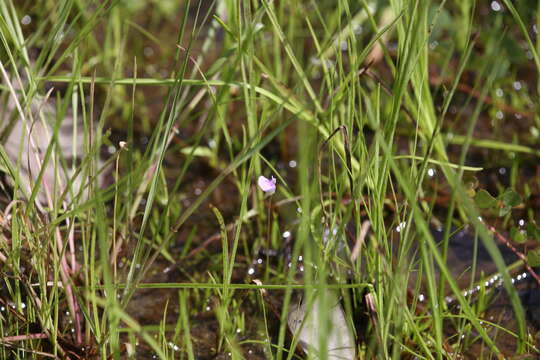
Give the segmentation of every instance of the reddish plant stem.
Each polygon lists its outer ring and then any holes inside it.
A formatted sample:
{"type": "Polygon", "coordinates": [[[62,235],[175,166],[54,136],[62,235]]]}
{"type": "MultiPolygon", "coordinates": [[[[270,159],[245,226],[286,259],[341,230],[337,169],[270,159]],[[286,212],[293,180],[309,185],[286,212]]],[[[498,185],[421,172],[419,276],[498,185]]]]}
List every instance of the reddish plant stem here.
{"type": "Polygon", "coordinates": [[[488,229],[493,232],[497,239],[501,242],[507,247],[517,256],[523,261],[524,265],[527,270],[536,281],[540,287],[540,277],[532,268],[529,264],[525,255],[514,247],[508,239],[501,234],[492,226],[488,226],[488,229]]]}

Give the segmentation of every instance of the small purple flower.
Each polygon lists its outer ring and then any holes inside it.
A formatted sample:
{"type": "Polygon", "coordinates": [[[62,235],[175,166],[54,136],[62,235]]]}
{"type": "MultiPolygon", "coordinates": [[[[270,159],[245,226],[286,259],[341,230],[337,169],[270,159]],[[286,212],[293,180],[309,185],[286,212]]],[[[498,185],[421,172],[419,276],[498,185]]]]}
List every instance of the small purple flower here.
{"type": "Polygon", "coordinates": [[[273,176],[269,179],[263,176],[259,176],[257,183],[259,187],[262,191],[270,194],[270,195],[274,193],[276,189],[276,180],[273,176]]]}

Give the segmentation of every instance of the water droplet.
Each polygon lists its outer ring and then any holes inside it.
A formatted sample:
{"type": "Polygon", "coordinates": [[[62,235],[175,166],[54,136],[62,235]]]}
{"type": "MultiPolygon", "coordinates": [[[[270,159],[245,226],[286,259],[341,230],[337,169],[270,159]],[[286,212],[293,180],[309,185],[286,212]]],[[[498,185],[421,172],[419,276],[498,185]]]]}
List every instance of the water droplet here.
{"type": "Polygon", "coordinates": [[[215,140],[213,139],[212,139],[208,141],[208,146],[212,149],[214,149],[216,146],[217,145],[215,140]]]}
{"type": "Polygon", "coordinates": [[[298,258],[298,261],[303,261],[303,257],[301,254],[298,258]]]}
{"type": "Polygon", "coordinates": [[[29,15],[25,15],[21,20],[21,24],[23,25],[27,25],[31,23],[32,20],[30,16],[29,15]]]}
{"type": "Polygon", "coordinates": [[[491,8],[492,10],[497,12],[501,10],[502,8],[499,2],[497,1],[492,1],[491,4],[491,8]]]}
{"type": "Polygon", "coordinates": [[[519,81],[514,81],[513,84],[513,88],[518,91],[522,89],[522,83],[519,81]]]}
{"type": "Polygon", "coordinates": [[[291,160],[292,161],[289,161],[288,165],[290,166],[288,167],[295,168],[297,166],[297,162],[295,160],[291,160]]]}
{"type": "Polygon", "coordinates": [[[211,307],[210,306],[206,306],[205,310],[208,311],[212,310],[211,309],[211,307]]]}
{"type": "Polygon", "coordinates": [[[505,175],[507,171],[506,168],[502,167],[498,169],[499,174],[501,175],[505,175]]]}
{"type": "Polygon", "coordinates": [[[239,328],[237,328],[236,332],[239,333],[241,333],[241,329],[239,328]]]}
{"type": "Polygon", "coordinates": [[[496,96],[501,97],[503,97],[504,93],[504,92],[501,88],[497,88],[499,89],[496,89],[495,94],[496,92],[496,96]]]}
{"type": "Polygon", "coordinates": [[[282,237],[285,238],[289,238],[291,235],[290,231],[285,231],[284,233],[283,231],[282,237]]]}
{"type": "Polygon", "coordinates": [[[300,207],[298,207],[297,210],[298,213],[302,213],[302,208],[300,207]]]}
{"type": "Polygon", "coordinates": [[[502,111],[498,110],[496,113],[496,118],[500,120],[501,119],[503,119],[504,115],[502,111]]]}
{"type": "Polygon", "coordinates": [[[425,296],[424,294],[420,294],[418,297],[418,301],[420,302],[424,302],[425,300],[425,296]]]}
{"type": "Polygon", "coordinates": [[[255,269],[253,268],[249,268],[248,271],[248,275],[253,275],[255,273],[255,269]]]}
{"type": "Polygon", "coordinates": [[[200,188],[196,188],[194,191],[194,194],[197,196],[201,195],[202,191],[200,188]]]}
{"type": "Polygon", "coordinates": [[[433,177],[434,176],[436,172],[435,169],[431,168],[430,167],[427,171],[427,173],[429,177],[433,177]]]}
{"type": "Polygon", "coordinates": [[[405,227],[406,226],[406,222],[401,222],[396,228],[396,230],[398,233],[402,231],[405,227]]]}
{"type": "Polygon", "coordinates": [[[264,263],[263,262],[263,261],[260,257],[258,260],[257,258],[257,263],[260,264],[264,263]]]}

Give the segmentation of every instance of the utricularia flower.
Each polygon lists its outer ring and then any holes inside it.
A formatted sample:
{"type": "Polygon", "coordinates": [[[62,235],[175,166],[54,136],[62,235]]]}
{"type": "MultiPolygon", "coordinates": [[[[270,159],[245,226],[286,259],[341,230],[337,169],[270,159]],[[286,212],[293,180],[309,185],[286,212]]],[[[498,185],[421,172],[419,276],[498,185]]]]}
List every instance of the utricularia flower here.
{"type": "Polygon", "coordinates": [[[273,176],[269,179],[263,176],[259,176],[257,183],[260,189],[264,192],[270,194],[270,195],[274,193],[276,189],[276,180],[273,176]]]}

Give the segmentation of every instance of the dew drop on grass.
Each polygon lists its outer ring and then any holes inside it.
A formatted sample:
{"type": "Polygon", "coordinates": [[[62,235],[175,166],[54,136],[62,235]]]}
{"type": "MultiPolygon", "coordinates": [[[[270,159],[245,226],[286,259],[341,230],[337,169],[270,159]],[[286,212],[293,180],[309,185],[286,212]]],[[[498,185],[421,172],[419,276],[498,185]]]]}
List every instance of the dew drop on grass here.
{"type": "Polygon", "coordinates": [[[496,118],[500,120],[501,119],[503,119],[504,115],[502,111],[498,110],[496,113],[496,118]]]}
{"type": "Polygon", "coordinates": [[[524,219],[520,219],[518,222],[519,226],[523,227],[525,225],[525,221],[524,219]]]}
{"type": "Polygon", "coordinates": [[[502,167],[498,169],[498,171],[500,175],[505,175],[507,171],[506,168],[502,167]]]}
{"type": "Polygon", "coordinates": [[[289,161],[289,167],[294,168],[296,168],[297,164],[298,163],[294,160],[290,160],[292,161],[289,161]]]}
{"type": "MultiPolygon", "coordinates": [[[[249,268],[248,270],[248,274],[251,275],[253,275],[255,273],[255,269],[253,268],[249,268]]],[[[208,310],[208,307],[207,308],[208,310]]]]}
{"type": "Polygon", "coordinates": [[[428,176],[431,177],[435,176],[436,171],[434,170],[436,169],[430,168],[429,168],[427,172],[428,176]]]}
{"type": "Polygon", "coordinates": [[[504,92],[501,88],[497,88],[499,89],[496,89],[495,94],[496,92],[496,96],[501,97],[503,97],[504,93],[504,92]]]}
{"type": "Polygon", "coordinates": [[[396,228],[396,230],[398,233],[402,231],[405,227],[406,226],[406,222],[401,222],[396,228]]]}
{"type": "Polygon", "coordinates": [[[513,84],[513,88],[518,91],[522,89],[522,85],[520,81],[514,81],[513,84]]]}
{"type": "Polygon", "coordinates": [[[285,231],[284,233],[283,231],[282,237],[285,238],[289,238],[291,235],[290,231],[285,231]]]}

